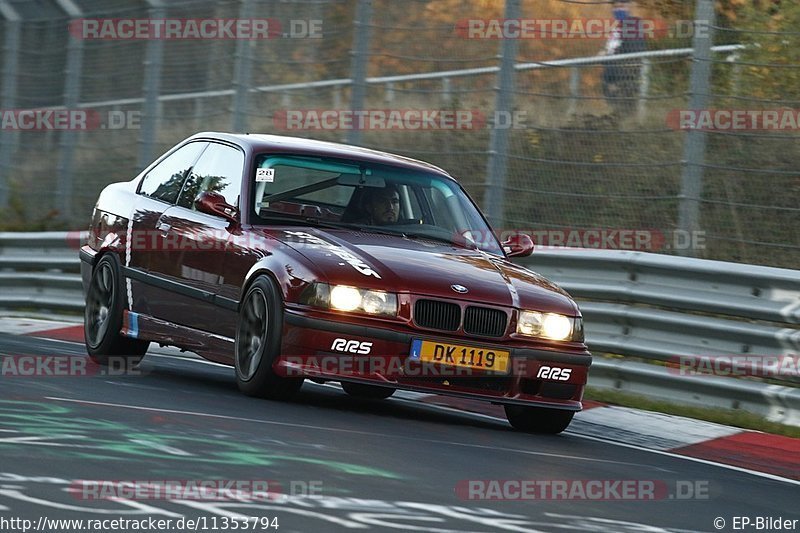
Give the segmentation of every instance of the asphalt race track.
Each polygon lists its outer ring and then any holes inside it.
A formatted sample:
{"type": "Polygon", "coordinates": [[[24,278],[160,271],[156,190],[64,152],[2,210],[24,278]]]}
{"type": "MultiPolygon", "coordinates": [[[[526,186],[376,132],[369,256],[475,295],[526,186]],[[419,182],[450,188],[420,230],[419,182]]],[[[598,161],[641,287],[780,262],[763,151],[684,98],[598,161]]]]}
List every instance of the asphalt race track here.
{"type": "MultiPolygon", "coordinates": [[[[151,354],[141,364],[141,375],[2,377],[0,400],[0,522],[2,532],[23,531],[10,518],[30,520],[44,532],[78,531],[78,526],[54,528],[53,519],[170,519],[199,519],[192,529],[173,526],[166,531],[234,530],[233,520],[245,517],[277,518],[278,531],[396,530],[401,531],[716,531],[714,519],[725,519],[724,531],[731,531],[734,516],[797,518],[797,484],[580,435],[580,414],[568,432],[556,437],[516,434],[505,421],[426,405],[404,395],[383,401],[354,400],[336,386],[307,383],[293,402],[283,403],[246,398],[237,391],[232,370],[187,357],[151,354]],[[268,481],[269,492],[252,501],[135,498],[116,500],[86,491],[92,484],[75,480],[138,481],[183,480],[268,481]],[[477,480],[475,495],[491,495],[488,488],[509,480],[565,481],[587,487],[591,479],[603,483],[636,481],[636,487],[656,487],[654,500],[637,488],[636,496],[601,500],[573,495],[568,499],[467,499],[469,480],[477,480]]],[[[67,355],[81,359],[87,357],[82,344],[0,334],[0,355],[67,355]]],[[[276,531],[263,521],[247,523],[250,531],[276,531]]]]}

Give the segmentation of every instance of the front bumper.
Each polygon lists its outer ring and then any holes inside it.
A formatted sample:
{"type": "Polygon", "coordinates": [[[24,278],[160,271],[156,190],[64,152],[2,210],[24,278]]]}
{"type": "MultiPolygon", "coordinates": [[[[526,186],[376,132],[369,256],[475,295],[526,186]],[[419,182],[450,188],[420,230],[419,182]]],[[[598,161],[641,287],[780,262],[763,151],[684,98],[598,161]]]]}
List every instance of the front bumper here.
{"type": "Polygon", "coordinates": [[[574,353],[508,345],[503,343],[483,341],[420,331],[408,332],[310,316],[287,309],[285,316],[282,355],[275,365],[275,370],[284,375],[357,382],[414,391],[487,400],[497,403],[547,407],[575,411],[579,411],[592,357],[588,352],[574,353]],[[510,352],[509,371],[504,373],[419,362],[409,357],[413,339],[466,344],[510,352]],[[565,380],[538,378],[543,366],[569,369],[569,378],[565,380]]]}

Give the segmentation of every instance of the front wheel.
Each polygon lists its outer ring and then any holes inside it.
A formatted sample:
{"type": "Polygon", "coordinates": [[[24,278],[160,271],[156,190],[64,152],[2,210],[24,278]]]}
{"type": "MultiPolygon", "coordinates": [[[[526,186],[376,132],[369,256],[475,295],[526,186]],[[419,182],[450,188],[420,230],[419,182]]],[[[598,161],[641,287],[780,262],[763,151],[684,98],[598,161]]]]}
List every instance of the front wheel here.
{"type": "Polygon", "coordinates": [[[260,276],[250,287],[241,303],[235,343],[235,366],[237,385],[242,392],[250,396],[272,399],[289,399],[302,387],[303,378],[288,378],[277,375],[273,368],[273,363],[280,353],[283,319],[283,306],[275,285],[268,277],[260,276]]]}
{"type": "Polygon", "coordinates": [[[504,405],[505,411],[508,421],[516,430],[529,433],[556,434],[563,432],[569,425],[574,415],[574,411],[569,411],[544,408],[515,405],[504,405]]]}
{"type": "Polygon", "coordinates": [[[341,385],[343,389],[348,395],[359,398],[370,399],[384,399],[388,398],[394,394],[395,389],[388,387],[384,387],[365,384],[346,382],[342,382],[341,385]]]}
{"type": "Polygon", "coordinates": [[[86,297],[84,324],[84,335],[86,348],[90,358],[99,365],[108,366],[115,358],[122,359],[127,368],[138,363],[149,348],[149,342],[126,337],[120,334],[123,324],[123,315],[125,308],[125,296],[118,258],[112,254],[106,254],[100,258],[93,271],[86,297]]]}

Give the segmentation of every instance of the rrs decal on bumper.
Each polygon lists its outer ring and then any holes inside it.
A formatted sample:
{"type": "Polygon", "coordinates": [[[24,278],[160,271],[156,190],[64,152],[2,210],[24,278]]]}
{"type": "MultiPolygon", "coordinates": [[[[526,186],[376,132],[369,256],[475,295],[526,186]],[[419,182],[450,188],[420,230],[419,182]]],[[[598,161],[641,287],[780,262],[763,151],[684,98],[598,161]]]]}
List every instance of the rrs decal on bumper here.
{"type": "Polygon", "coordinates": [[[568,368],[545,366],[541,366],[539,369],[536,377],[542,379],[560,381],[566,381],[570,378],[572,369],[568,368]]]}
{"type": "Polygon", "coordinates": [[[342,338],[335,338],[330,349],[339,352],[366,355],[370,353],[372,348],[373,343],[364,341],[350,340],[342,338]]]}

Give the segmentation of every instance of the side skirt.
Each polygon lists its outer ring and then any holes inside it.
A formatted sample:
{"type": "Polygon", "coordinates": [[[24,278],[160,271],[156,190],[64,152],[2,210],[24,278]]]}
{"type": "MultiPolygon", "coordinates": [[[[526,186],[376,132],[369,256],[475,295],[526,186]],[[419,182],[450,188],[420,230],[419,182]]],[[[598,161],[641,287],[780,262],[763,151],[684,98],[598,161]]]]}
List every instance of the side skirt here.
{"type": "Polygon", "coordinates": [[[207,332],[179,325],[149,316],[125,310],[123,317],[123,328],[120,333],[127,337],[134,338],[177,347],[184,350],[193,352],[210,361],[232,366],[234,362],[234,356],[235,340],[207,332]]]}

